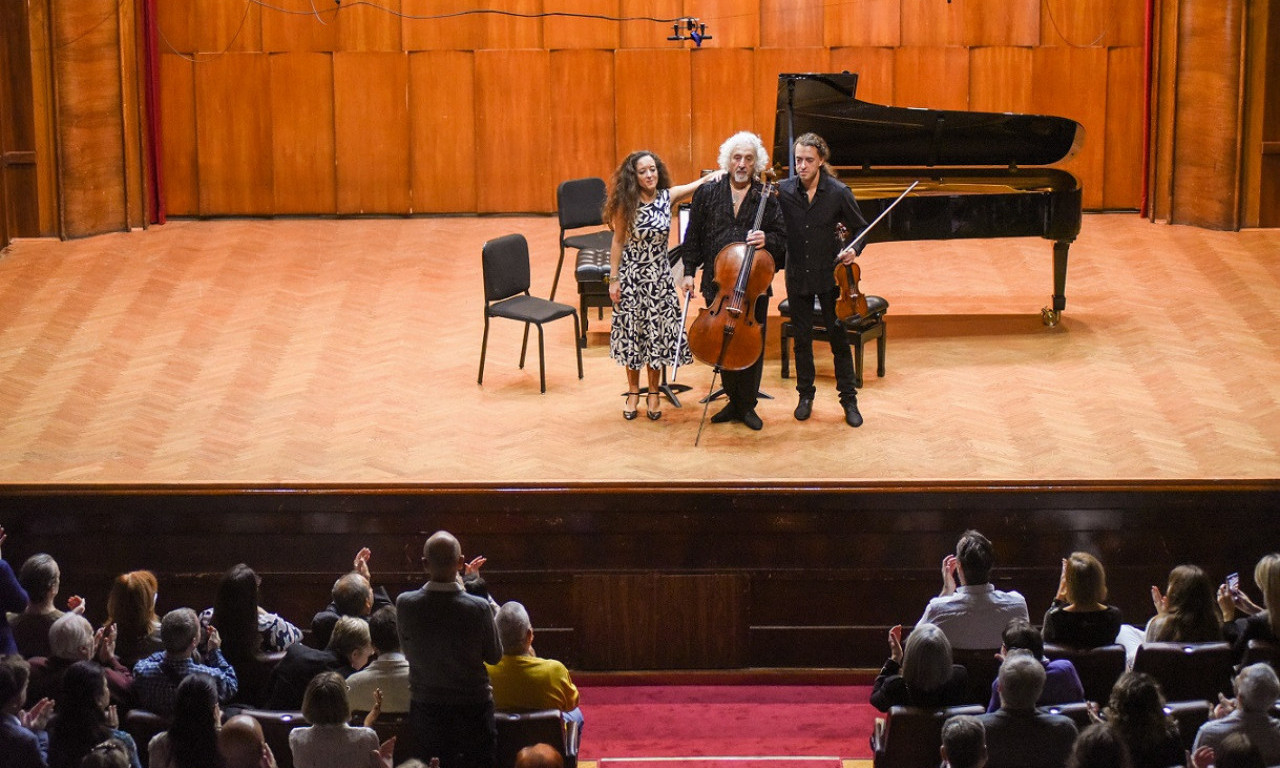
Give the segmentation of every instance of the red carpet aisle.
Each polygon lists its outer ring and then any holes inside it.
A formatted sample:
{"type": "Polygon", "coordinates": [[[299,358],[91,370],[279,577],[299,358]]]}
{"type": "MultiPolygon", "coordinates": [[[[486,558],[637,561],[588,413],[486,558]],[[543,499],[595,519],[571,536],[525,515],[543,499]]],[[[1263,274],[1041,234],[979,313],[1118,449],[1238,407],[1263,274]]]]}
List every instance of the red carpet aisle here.
{"type": "MultiPolygon", "coordinates": [[[[869,738],[877,712],[869,704],[870,686],[742,686],[582,686],[580,704],[586,719],[579,758],[585,761],[609,760],[600,768],[623,768],[616,758],[659,758],[709,756],[759,757],[766,756],[811,756],[869,759],[869,738]]],[[[671,762],[651,761],[628,763],[625,768],[671,768],[671,762]]],[[[826,768],[826,763],[795,761],[796,768],[826,768]]],[[[722,768],[720,763],[705,762],[706,768],[722,768]]],[[[704,765],[700,760],[689,765],[704,765]]]]}
{"type": "Polygon", "coordinates": [[[601,759],[596,768],[842,768],[842,761],[833,757],[796,757],[773,756],[759,759],[702,757],[665,758],[601,759]]]}

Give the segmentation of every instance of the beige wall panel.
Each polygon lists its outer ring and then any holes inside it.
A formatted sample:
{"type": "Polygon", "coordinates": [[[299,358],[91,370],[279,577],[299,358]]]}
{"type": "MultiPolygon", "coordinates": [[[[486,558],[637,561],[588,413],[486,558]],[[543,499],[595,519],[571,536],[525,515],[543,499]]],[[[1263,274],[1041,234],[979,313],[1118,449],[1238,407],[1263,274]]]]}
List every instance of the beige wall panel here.
{"type": "Polygon", "coordinates": [[[261,30],[263,9],[260,5],[250,2],[228,2],[224,0],[189,0],[175,4],[187,8],[191,16],[191,29],[196,52],[219,53],[226,51],[246,52],[262,50],[262,35],[261,30]]]}
{"type": "Polygon", "coordinates": [[[739,130],[754,129],[755,109],[755,95],[753,89],[745,85],[754,74],[754,51],[747,49],[703,49],[692,53],[692,103],[698,105],[692,116],[692,161],[698,170],[715,168],[719,146],[728,137],[739,130]]]}
{"type": "MultiPolygon", "coordinates": [[[[1042,0],[1041,17],[1041,46],[1069,46],[1086,47],[1110,44],[1110,39],[1118,32],[1117,17],[1112,6],[1116,0],[1042,0]]],[[[1145,4],[1129,0],[1129,4],[1141,9],[1145,4]]]]}
{"type": "Polygon", "coordinates": [[[949,2],[933,0],[901,0],[901,46],[952,46],[965,44],[967,40],[966,29],[967,5],[976,0],[953,0],[949,2]]]}
{"type": "MultiPolygon", "coordinates": [[[[543,20],[543,42],[545,47],[551,50],[582,48],[592,48],[612,51],[620,45],[620,22],[596,19],[549,17],[543,20]]],[[[543,0],[544,12],[557,12],[591,14],[615,17],[619,16],[620,0],[543,0]]]]}
{"type": "Polygon", "coordinates": [[[163,203],[169,215],[182,216],[199,214],[199,178],[197,168],[195,106],[194,64],[178,55],[167,54],[160,57],[160,152],[161,179],[163,203]]]}
{"type": "Polygon", "coordinates": [[[445,15],[473,9],[477,6],[470,0],[401,0],[402,11],[406,16],[419,18],[404,18],[402,25],[403,44],[406,51],[437,50],[469,50],[479,48],[484,37],[484,16],[476,14],[444,18],[421,18],[445,15]]]}
{"type": "MultiPolygon", "coordinates": [[[[672,49],[691,46],[691,43],[673,43],[665,39],[672,34],[672,24],[663,24],[647,20],[625,21],[620,23],[620,48],[651,48],[672,49]]],[[[620,16],[625,18],[648,17],[664,19],[669,18],[677,18],[684,15],[684,0],[620,0],[620,16]]],[[[714,35],[719,33],[709,27],[708,32],[714,35]]]]}
{"type": "MultiPolygon", "coordinates": [[[[713,38],[704,42],[702,47],[730,48],[755,47],[760,45],[762,0],[689,0],[683,13],[697,16],[701,22],[706,24],[706,32],[713,38]]],[[[668,47],[682,44],[666,43],[668,47]]],[[[693,43],[683,43],[691,48],[693,43]]]]}
{"type": "Polygon", "coordinates": [[[893,48],[877,47],[850,47],[833,49],[830,53],[830,68],[832,72],[848,71],[859,75],[856,97],[865,101],[887,105],[892,105],[894,96],[894,52],[893,48]]]}
{"type": "Polygon", "coordinates": [[[970,49],[970,92],[969,109],[975,111],[1029,113],[1033,111],[1032,49],[1021,47],[986,47],[970,49]]]}
{"type": "Polygon", "coordinates": [[[331,54],[309,52],[270,55],[271,100],[273,161],[273,214],[332,214],[336,212],[336,187],[333,66],[331,54]]]}
{"type": "Polygon", "coordinates": [[[287,12],[265,9],[262,17],[263,47],[266,52],[288,52],[333,51],[337,46],[339,23],[339,17],[350,10],[334,3],[317,0],[271,0],[271,4],[287,12]]]}
{"type": "Polygon", "coordinates": [[[228,53],[197,64],[195,68],[195,82],[199,192],[199,211],[201,215],[251,215],[269,212],[273,204],[270,79],[269,55],[260,53],[228,53]]]}
{"type": "MultiPolygon", "coordinates": [[[[481,18],[484,26],[484,37],[480,46],[489,49],[543,49],[542,25],[544,20],[538,18],[524,18],[495,14],[482,14],[481,18]]],[[[520,14],[537,14],[542,12],[542,0],[489,0],[484,7],[520,14]]]]}
{"type": "Polygon", "coordinates": [[[1080,123],[1085,129],[1085,142],[1076,157],[1058,166],[1075,173],[1083,185],[1084,208],[1092,210],[1101,208],[1103,200],[1103,171],[1106,137],[1107,83],[1107,57],[1105,49],[1058,46],[1035,49],[1033,61],[1033,106],[1036,113],[1068,117],[1080,123]]]}
{"type": "Polygon", "coordinates": [[[895,54],[894,105],[906,107],[924,107],[948,110],[968,110],[969,68],[969,49],[960,47],[912,47],[896,49],[895,54]]]}
{"type": "Polygon", "coordinates": [[[626,149],[619,151],[615,146],[615,120],[614,52],[605,50],[561,50],[550,53],[551,75],[551,145],[553,173],[556,185],[562,180],[590,176],[607,178],[626,149]]]}
{"type": "Polygon", "coordinates": [[[860,2],[831,4],[826,8],[824,19],[824,41],[827,46],[870,47],[882,46],[895,48],[901,40],[901,0],[861,0],[860,2]]]}
{"type": "Polygon", "coordinates": [[[824,32],[824,0],[760,0],[760,47],[815,47],[825,45],[824,32]]]}
{"type": "Polygon", "coordinates": [[[755,111],[754,124],[745,128],[760,134],[770,152],[772,162],[777,162],[772,156],[773,139],[776,105],[778,75],[784,73],[827,72],[830,66],[829,49],[819,48],[787,49],[783,48],[757,49],[755,53],[755,111]]]}
{"type": "Polygon", "coordinates": [[[409,172],[409,122],[407,101],[408,55],[390,52],[341,52],[334,54],[334,105],[337,169],[337,204],[339,213],[404,213],[410,211],[409,172]]]}
{"type": "Polygon", "coordinates": [[[695,166],[704,162],[700,157],[696,164],[691,155],[691,52],[683,49],[661,50],[620,50],[615,57],[617,152],[622,153],[642,146],[661,155],[675,179],[689,180],[696,171],[695,166]]]}
{"type": "Polygon", "coordinates": [[[1143,175],[1143,74],[1144,50],[1139,46],[1110,49],[1108,56],[1108,88],[1105,135],[1103,207],[1111,209],[1120,208],[1138,208],[1141,202],[1143,175]]]}
{"type": "MultiPolygon", "coordinates": [[[[344,6],[338,17],[337,31],[338,41],[338,50],[353,52],[401,52],[403,48],[401,41],[401,19],[397,14],[401,12],[401,0],[378,0],[377,5],[353,4],[344,6]]],[[[315,0],[319,4],[326,0],[315,0]]]]}
{"type": "Polygon", "coordinates": [[[415,212],[473,212],[477,210],[477,185],[474,54],[468,51],[430,51],[409,54],[409,107],[412,207],[415,212]]]}
{"type": "Polygon", "coordinates": [[[555,181],[548,158],[552,137],[550,126],[550,57],[547,51],[521,50],[488,50],[476,52],[476,145],[479,186],[477,203],[479,212],[548,212],[554,209],[555,181]]]}
{"type": "Polygon", "coordinates": [[[964,0],[964,43],[973,46],[1033,46],[1038,44],[1040,39],[1040,0],[964,0]]]}

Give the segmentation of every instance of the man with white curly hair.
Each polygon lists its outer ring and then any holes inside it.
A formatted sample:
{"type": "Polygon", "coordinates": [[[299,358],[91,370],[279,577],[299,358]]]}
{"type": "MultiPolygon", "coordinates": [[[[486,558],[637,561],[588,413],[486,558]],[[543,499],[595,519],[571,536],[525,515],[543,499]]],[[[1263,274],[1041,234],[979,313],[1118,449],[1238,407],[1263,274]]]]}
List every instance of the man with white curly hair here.
{"type": "MultiPolygon", "coordinates": [[[[744,131],[733,135],[720,146],[719,165],[727,174],[716,182],[703,184],[694,194],[682,249],[685,274],[682,288],[694,296],[694,274],[702,267],[701,290],[709,306],[721,290],[731,290],[733,286],[720,286],[715,282],[716,257],[727,245],[744,242],[769,253],[777,270],[785,267],[786,231],[781,209],[775,196],[766,201],[760,230],[753,227],[763,188],[760,177],[768,164],[768,154],[759,135],[744,131]]],[[[753,430],[762,430],[763,422],[756,413],[763,362],[762,353],[751,366],[741,370],[723,370],[723,386],[730,402],[711,418],[712,423],[740,421],[753,430]]],[[[767,315],[770,290],[746,311],[754,312],[763,333],[767,315]]]]}

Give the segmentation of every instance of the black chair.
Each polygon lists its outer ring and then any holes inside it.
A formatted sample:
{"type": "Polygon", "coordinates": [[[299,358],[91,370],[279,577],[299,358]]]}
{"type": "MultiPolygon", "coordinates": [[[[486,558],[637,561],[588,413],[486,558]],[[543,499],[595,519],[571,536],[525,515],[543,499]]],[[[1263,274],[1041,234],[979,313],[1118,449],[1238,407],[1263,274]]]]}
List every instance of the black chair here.
{"type": "Polygon", "coordinates": [[[1071,719],[1076,725],[1078,730],[1082,730],[1091,724],[1091,719],[1088,712],[1088,704],[1084,702],[1073,702],[1039,707],[1039,710],[1047,713],[1065,716],[1071,719]]]}
{"type": "Polygon", "coordinates": [[[238,690],[231,704],[249,707],[261,707],[265,704],[269,691],[270,678],[275,667],[285,655],[284,650],[270,653],[257,652],[251,658],[239,660],[231,664],[236,670],[238,690]]]}
{"type": "Polygon", "coordinates": [[[1204,700],[1194,700],[1192,701],[1168,701],[1164,711],[1177,722],[1181,739],[1185,750],[1190,751],[1199,728],[1209,719],[1214,704],[1204,700]]]}
{"type": "Polygon", "coordinates": [[[961,706],[935,710],[908,706],[892,706],[881,729],[879,720],[871,738],[874,768],[925,768],[937,765],[939,761],[942,728],[947,718],[958,715],[979,715],[985,712],[985,706],[961,706]]]}
{"type": "Polygon", "coordinates": [[[996,656],[1000,649],[953,649],[953,662],[966,668],[967,676],[967,687],[965,701],[985,707],[990,701],[992,685],[997,677],[1001,662],[996,656]]]}
{"type": "Polygon", "coordinates": [[[1050,659],[1064,659],[1072,662],[1082,683],[1087,700],[1104,703],[1109,700],[1110,692],[1115,682],[1125,670],[1126,658],[1123,646],[1116,644],[1094,648],[1076,648],[1053,644],[1045,644],[1044,655],[1050,659]]]}
{"type": "Polygon", "coordinates": [[[1280,669],[1280,645],[1266,640],[1256,639],[1251,639],[1248,643],[1241,663],[1241,667],[1257,663],[1266,663],[1275,668],[1280,669]]]}
{"type": "Polygon", "coordinates": [[[574,321],[574,346],[577,357],[578,379],[583,378],[582,354],[578,341],[580,335],[578,314],[574,307],[531,296],[529,292],[530,280],[530,267],[527,241],[522,234],[513,234],[488,241],[483,245],[482,264],[485,297],[484,328],[478,382],[482,384],[490,321],[492,317],[508,318],[525,324],[525,336],[521,351],[520,368],[524,367],[527,348],[529,323],[536,325],[538,330],[540,381],[541,392],[546,392],[543,324],[571,315],[574,321]]]}
{"type": "Polygon", "coordinates": [[[1231,693],[1233,662],[1231,646],[1224,642],[1202,643],[1154,642],[1142,644],[1138,647],[1133,666],[1134,672],[1143,672],[1155,678],[1160,685],[1167,701],[1183,701],[1204,700],[1216,702],[1218,693],[1231,693]]]}
{"type": "Polygon", "coordinates": [[[131,709],[125,714],[120,727],[131,736],[137,746],[141,764],[144,768],[148,768],[149,762],[148,746],[152,738],[156,735],[167,730],[170,724],[170,720],[150,711],[139,709],[131,709]]]}
{"type": "Polygon", "coordinates": [[[612,231],[602,230],[565,236],[568,230],[603,226],[602,210],[607,198],[606,182],[596,177],[563,181],[557,188],[557,204],[559,224],[559,257],[549,299],[554,300],[565,257],[566,248],[609,251],[612,240],[612,231]]]}
{"type": "Polygon", "coordinates": [[[606,281],[611,272],[610,251],[585,248],[578,251],[575,266],[575,279],[579,297],[582,322],[580,345],[585,348],[589,322],[588,308],[595,307],[599,309],[600,317],[603,320],[603,308],[611,308],[612,302],[608,292],[609,285],[606,281]]]}
{"type": "Polygon", "coordinates": [[[555,747],[564,759],[566,768],[574,768],[577,764],[579,740],[578,723],[565,723],[559,710],[550,709],[524,712],[508,711],[495,711],[495,722],[497,731],[496,764],[499,768],[513,768],[517,754],[522,748],[542,743],[555,747]]]}
{"type": "Polygon", "coordinates": [[[278,768],[293,768],[292,754],[288,739],[289,733],[292,729],[309,725],[300,711],[285,711],[250,709],[244,709],[239,714],[250,716],[257,720],[262,728],[265,741],[275,756],[278,768]]]}
{"type": "MultiPolygon", "coordinates": [[[[881,297],[867,295],[868,314],[845,323],[846,333],[852,346],[855,365],[855,386],[861,388],[864,380],[863,350],[866,343],[874,338],[877,343],[877,377],[885,377],[886,341],[884,316],[889,306],[887,301],[881,297]]],[[[789,299],[784,299],[778,307],[782,320],[780,335],[781,355],[781,378],[790,378],[790,351],[794,334],[790,318],[789,299]]],[[[814,320],[813,341],[827,341],[828,330],[823,323],[818,301],[815,297],[813,316],[814,320]]]]}

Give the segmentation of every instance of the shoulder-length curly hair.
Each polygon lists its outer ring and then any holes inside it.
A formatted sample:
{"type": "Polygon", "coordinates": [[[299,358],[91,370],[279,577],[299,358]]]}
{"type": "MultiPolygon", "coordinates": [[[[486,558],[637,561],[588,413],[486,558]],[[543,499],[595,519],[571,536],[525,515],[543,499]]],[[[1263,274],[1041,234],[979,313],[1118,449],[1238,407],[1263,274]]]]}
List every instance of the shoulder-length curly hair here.
{"type": "Polygon", "coordinates": [[[656,165],[658,174],[658,190],[666,189],[672,186],[668,169],[659,156],[647,150],[639,150],[629,154],[616,169],[613,175],[611,188],[602,212],[602,219],[613,230],[619,217],[625,222],[626,229],[624,234],[629,237],[633,231],[635,216],[640,204],[640,184],[636,166],[643,157],[651,157],[656,165]]]}
{"type": "Polygon", "coordinates": [[[718,157],[719,168],[729,171],[730,157],[734,149],[743,146],[752,147],[755,157],[755,178],[760,178],[769,165],[769,155],[761,139],[757,134],[747,131],[740,131],[727,139],[720,147],[718,157]]]}

